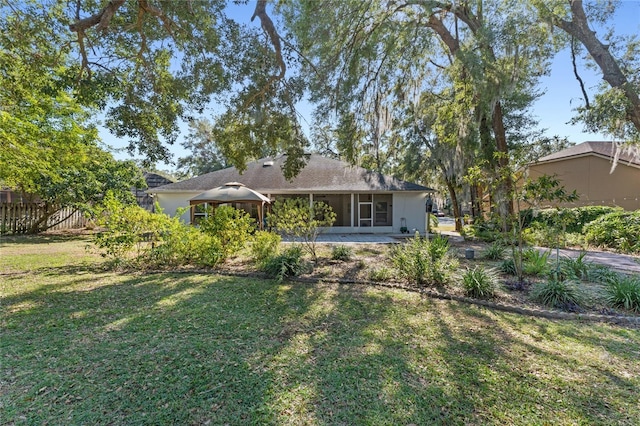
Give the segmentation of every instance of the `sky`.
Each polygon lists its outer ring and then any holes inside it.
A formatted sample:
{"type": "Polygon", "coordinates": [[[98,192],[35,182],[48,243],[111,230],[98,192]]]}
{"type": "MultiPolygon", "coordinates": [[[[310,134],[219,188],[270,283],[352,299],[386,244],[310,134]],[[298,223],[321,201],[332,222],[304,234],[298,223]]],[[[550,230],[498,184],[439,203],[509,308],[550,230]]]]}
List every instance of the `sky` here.
{"type": "MultiPolygon", "coordinates": [[[[544,135],[549,137],[558,136],[562,138],[567,137],[570,142],[579,143],[587,141],[598,141],[611,140],[605,135],[584,132],[582,124],[571,125],[570,121],[575,114],[574,109],[578,106],[585,105],[580,87],[573,73],[570,51],[567,49],[557,54],[552,63],[550,75],[540,78],[538,89],[545,92],[534,104],[532,110],[533,115],[538,119],[540,128],[545,130],[544,135]]],[[[634,34],[640,34],[640,0],[623,0],[620,5],[612,21],[617,35],[634,34]]],[[[584,65],[584,61],[578,60],[579,73],[584,82],[591,101],[599,85],[602,81],[601,75],[598,71],[587,69],[584,65]]],[[[128,140],[119,140],[113,136],[105,129],[101,127],[100,132],[101,139],[108,145],[120,150],[114,154],[117,159],[133,159],[123,148],[128,145],[128,140]]],[[[238,6],[232,13],[236,15],[238,20],[244,20],[248,24],[253,11],[251,2],[247,5],[238,6]]],[[[186,134],[186,126],[181,126],[184,133],[180,135],[177,142],[171,148],[175,162],[178,158],[188,154],[179,143],[186,134]]],[[[302,127],[306,127],[304,121],[310,122],[310,107],[302,104],[300,112],[304,118],[302,127]]],[[[173,171],[176,167],[166,164],[157,164],[160,170],[173,171]]],[[[259,25],[256,19],[253,25],[259,25]]]]}

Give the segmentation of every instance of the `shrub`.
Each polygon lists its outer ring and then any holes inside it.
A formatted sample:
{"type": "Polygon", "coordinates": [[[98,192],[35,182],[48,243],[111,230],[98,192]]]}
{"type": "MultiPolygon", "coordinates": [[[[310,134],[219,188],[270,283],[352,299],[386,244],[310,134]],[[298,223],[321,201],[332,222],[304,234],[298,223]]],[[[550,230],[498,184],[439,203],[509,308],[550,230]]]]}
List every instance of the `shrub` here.
{"type": "Polygon", "coordinates": [[[139,263],[151,268],[162,268],[189,265],[204,267],[213,267],[225,260],[225,252],[222,242],[215,236],[204,234],[194,227],[181,223],[175,219],[164,231],[159,239],[148,252],[139,257],[139,263]]]}
{"type": "Polygon", "coordinates": [[[531,294],[532,299],[537,301],[547,306],[569,310],[575,310],[579,305],[581,301],[581,296],[575,282],[568,280],[561,280],[555,276],[544,282],[536,284],[532,289],[531,294]]]}
{"type": "Polygon", "coordinates": [[[605,206],[586,206],[580,207],[560,209],[544,209],[530,212],[530,221],[532,225],[537,224],[542,225],[547,228],[553,228],[559,224],[564,225],[564,230],[569,233],[581,233],[585,225],[595,220],[604,215],[621,210],[621,208],[605,206]]]}
{"type": "Polygon", "coordinates": [[[332,248],[332,253],[331,257],[333,260],[337,260],[346,261],[350,260],[353,255],[353,250],[349,247],[344,245],[340,245],[332,248]]]}
{"type": "Polygon", "coordinates": [[[373,269],[369,273],[369,280],[377,282],[388,281],[394,278],[393,272],[390,268],[383,266],[373,269]]]}
{"type": "Polygon", "coordinates": [[[168,219],[152,213],[134,204],[125,204],[110,193],[103,199],[103,205],[98,217],[98,224],[106,229],[96,235],[94,242],[99,249],[103,250],[103,256],[120,261],[130,260],[140,255],[151,247],[147,240],[154,239],[158,233],[159,223],[168,219]]]}
{"type": "Polygon", "coordinates": [[[105,250],[105,255],[111,257],[120,264],[128,264],[132,266],[148,268],[163,268],[176,266],[189,265],[213,267],[224,259],[223,245],[219,238],[201,233],[198,229],[183,223],[176,217],[170,217],[161,213],[152,213],[134,205],[126,205],[112,197],[106,197],[99,221],[100,225],[105,227],[105,231],[98,234],[95,241],[98,248],[105,250]]]}
{"type": "Polygon", "coordinates": [[[448,241],[444,238],[439,236],[431,240],[423,238],[416,234],[416,236],[406,243],[393,247],[391,251],[392,262],[399,275],[418,285],[444,285],[450,282],[454,271],[458,264],[457,260],[450,254],[448,241]]]}
{"type": "Polygon", "coordinates": [[[623,308],[631,311],[640,312],[640,278],[637,276],[617,274],[611,277],[607,280],[606,297],[609,306],[623,308]]]}
{"type": "Polygon", "coordinates": [[[250,247],[251,258],[257,263],[261,264],[270,257],[278,255],[280,249],[281,237],[277,234],[267,231],[259,231],[254,234],[250,247]]]}
{"type": "Polygon", "coordinates": [[[299,246],[293,246],[286,249],[280,254],[267,258],[262,267],[268,276],[275,279],[280,282],[286,278],[297,276],[301,274],[304,270],[304,265],[302,259],[302,248],[299,246]]]}
{"type": "Polygon", "coordinates": [[[228,206],[220,206],[210,211],[208,215],[197,224],[202,232],[208,235],[216,236],[222,242],[224,259],[239,252],[251,238],[252,233],[255,231],[255,221],[245,211],[228,206]]]}
{"type": "Polygon", "coordinates": [[[474,224],[465,226],[463,229],[465,238],[488,242],[498,241],[502,236],[502,230],[500,224],[494,220],[483,221],[478,220],[474,224]]]}
{"type": "Polygon", "coordinates": [[[506,248],[501,241],[494,241],[488,246],[484,252],[484,258],[491,260],[500,260],[504,259],[506,248]]]}
{"type": "Polygon", "coordinates": [[[468,269],[462,276],[462,283],[466,294],[471,297],[480,298],[489,298],[493,297],[498,283],[498,277],[496,271],[484,268],[477,265],[472,269],[468,269]]]}
{"type": "Polygon", "coordinates": [[[331,226],[335,222],[336,214],[329,205],[323,202],[314,202],[311,207],[308,200],[300,198],[289,198],[291,199],[278,200],[273,206],[272,211],[267,218],[268,223],[278,232],[288,236],[297,241],[301,242],[303,246],[317,263],[316,244],[317,238],[323,228],[331,226]]]}
{"type": "Polygon", "coordinates": [[[602,265],[595,265],[595,264],[590,267],[589,275],[589,279],[591,282],[606,283],[613,279],[617,279],[618,273],[614,271],[610,268],[606,266],[602,265]]]}
{"type": "Polygon", "coordinates": [[[558,230],[555,228],[539,222],[533,222],[529,227],[523,230],[523,239],[528,244],[547,247],[564,246],[563,241],[560,241],[558,237],[558,230]]]}
{"type": "Polygon", "coordinates": [[[582,251],[577,258],[573,258],[566,256],[560,259],[560,273],[567,278],[572,278],[580,280],[589,280],[589,273],[592,267],[592,263],[585,260],[587,253],[582,251]]]}
{"type": "Polygon", "coordinates": [[[516,275],[517,273],[515,262],[513,258],[508,258],[510,259],[505,259],[501,264],[499,268],[500,271],[504,273],[512,275],[516,275]]]}
{"type": "Polygon", "coordinates": [[[604,215],[586,225],[584,229],[586,240],[589,244],[612,249],[622,252],[635,253],[640,253],[640,210],[632,212],[618,211],[604,215]]]}
{"type": "Polygon", "coordinates": [[[551,251],[539,251],[539,250],[530,248],[523,252],[523,270],[524,274],[529,275],[544,275],[548,273],[550,269],[548,259],[550,255],[551,251]]]}

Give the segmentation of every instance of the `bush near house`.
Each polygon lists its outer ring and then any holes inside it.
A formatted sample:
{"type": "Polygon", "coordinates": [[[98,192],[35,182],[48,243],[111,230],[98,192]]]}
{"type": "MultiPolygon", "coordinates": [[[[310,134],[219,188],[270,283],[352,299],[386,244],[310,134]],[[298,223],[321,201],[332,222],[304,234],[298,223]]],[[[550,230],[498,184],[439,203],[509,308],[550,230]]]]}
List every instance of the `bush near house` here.
{"type": "Polygon", "coordinates": [[[254,227],[252,219],[245,213],[228,207],[221,207],[212,212],[202,223],[203,227],[195,227],[180,222],[179,215],[171,217],[162,213],[152,213],[136,205],[123,203],[114,197],[106,197],[98,222],[105,229],[96,235],[95,244],[108,257],[118,265],[139,268],[149,268],[160,269],[183,266],[214,267],[243,248],[250,239],[254,227]]]}
{"type": "Polygon", "coordinates": [[[219,238],[222,244],[225,258],[230,256],[241,250],[251,238],[252,235],[255,231],[255,220],[250,217],[244,210],[237,209],[230,206],[220,206],[216,208],[209,210],[207,217],[200,221],[198,225],[201,231],[205,234],[219,238]]]}
{"type": "Polygon", "coordinates": [[[396,246],[391,249],[391,260],[399,276],[406,278],[410,282],[419,286],[426,285],[434,285],[441,286],[450,283],[453,278],[454,272],[458,265],[458,260],[450,253],[448,240],[442,236],[437,236],[432,239],[423,238],[416,234],[416,236],[406,243],[396,246]]]}
{"type": "Polygon", "coordinates": [[[607,248],[626,253],[640,253],[640,210],[631,212],[625,211],[618,211],[604,215],[583,227],[587,243],[597,246],[607,248]]]}
{"type": "Polygon", "coordinates": [[[527,226],[537,223],[549,227],[553,227],[557,224],[563,224],[565,232],[570,233],[581,233],[585,225],[593,221],[606,214],[623,211],[620,207],[600,206],[585,206],[572,208],[554,209],[527,210],[524,214],[528,217],[527,226]]]}

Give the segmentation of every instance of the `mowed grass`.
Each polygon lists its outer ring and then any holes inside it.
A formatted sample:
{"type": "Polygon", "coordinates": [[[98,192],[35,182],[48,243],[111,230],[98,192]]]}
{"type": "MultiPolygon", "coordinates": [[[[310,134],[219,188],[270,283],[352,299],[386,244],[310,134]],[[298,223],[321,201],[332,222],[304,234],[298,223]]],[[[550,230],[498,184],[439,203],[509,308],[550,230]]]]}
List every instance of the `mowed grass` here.
{"type": "Polygon", "coordinates": [[[171,273],[140,275],[104,271],[100,257],[85,251],[86,239],[3,238],[0,244],[0,295],[2,299],[0,349],[0,424],[318,424],[373,425],[406,424],[637,424],[640,417],[640,330],[604,324],[552,321],[498,312],[454,302],[430,300],[412,292],[357,285],[278,283],[267,280],[226,277],[213,274],[171,273]]]}

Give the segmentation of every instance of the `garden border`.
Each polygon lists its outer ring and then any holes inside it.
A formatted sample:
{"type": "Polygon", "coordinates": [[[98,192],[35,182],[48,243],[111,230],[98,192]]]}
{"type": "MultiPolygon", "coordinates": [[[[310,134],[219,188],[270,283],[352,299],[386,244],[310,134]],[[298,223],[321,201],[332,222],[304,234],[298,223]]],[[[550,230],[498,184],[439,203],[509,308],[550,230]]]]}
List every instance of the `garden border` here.
{"type": "MultiPolygon", "coordinates": [[[[450,300],[484,307],[495,310],[529,316],[554,320],[571,320],[578,321],[599,322],[640,327],[640,316],[608,315],[602,314],[576,313],[553,310],[525,307],[479,299],[439,292],[429,289],[424,289],[406,286],[398,283],[388,283],[360,280],[354,280],[334,278],[319,278],[289,277],[285,281],[311,284],[318,283],[352,284],[397,289],[418,293],[433,299],[450,300]]],[[[244,273],[221,270],[206,271],[202,270],[184,270],[173,272],[190,273],[215,273],[220,275],[253,278],[272,279],[263,274],[255,272],[244,273]]]]}

